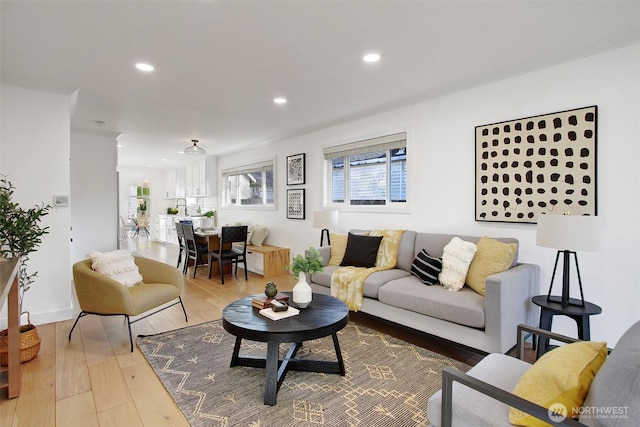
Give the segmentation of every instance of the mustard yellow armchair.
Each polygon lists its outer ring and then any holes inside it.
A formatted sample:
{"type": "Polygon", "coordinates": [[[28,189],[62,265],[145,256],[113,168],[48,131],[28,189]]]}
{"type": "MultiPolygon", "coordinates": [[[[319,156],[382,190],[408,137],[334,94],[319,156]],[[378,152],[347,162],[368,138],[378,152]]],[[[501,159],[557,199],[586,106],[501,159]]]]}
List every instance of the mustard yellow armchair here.
{"type": "Polygon", "coordinates": [[[128,325],[131,351],[133,351],[133,344],[131,324],[172,306],[180,304],[185,315],[185,321],[189,321],[180,295],[183,287],[183,276],[181,271],[167,264],[146,258],[135,256],[134,261],[143,277],[143,283],[131,287],[127,287],[116,281],[91,269],[92,263],[91,259],[81,261],[73,265],[73,274],[75,287],[81,311],[69,333],[69,342],[73,331],[81,317],[89,314],[102,315],[124,315],[128,325]],[[158,310],[132,321],[129,316],[137,316],[175,300],[177,301],[158,310]]]}

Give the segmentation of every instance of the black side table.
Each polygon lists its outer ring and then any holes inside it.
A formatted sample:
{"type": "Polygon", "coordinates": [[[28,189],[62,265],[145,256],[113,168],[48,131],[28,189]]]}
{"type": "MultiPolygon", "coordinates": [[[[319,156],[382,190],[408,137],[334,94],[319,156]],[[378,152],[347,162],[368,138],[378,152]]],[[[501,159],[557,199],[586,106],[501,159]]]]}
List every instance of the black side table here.
{"type": "MultiPolygon", "coordinates": [[[[603,310],[597,305],[585,301],[585,307],[580,306],[581,301],[576,299],[569,299],[569,305],[563,308],[560,302],[551,301],[547,301],[547,295],[540,295],[532,298],[532,302],[541,308],[540,317],[539,328],[551,331],[553,316],[558,315],[563,315],[572,318],[577,324],[578,339],[583,340],[590,340],[590,316],[600,314],[603,310]]],[[[540,339],[538,344],[537,353],[538,358],[549,349],[549,338],[545,339],[540,339]]]]}

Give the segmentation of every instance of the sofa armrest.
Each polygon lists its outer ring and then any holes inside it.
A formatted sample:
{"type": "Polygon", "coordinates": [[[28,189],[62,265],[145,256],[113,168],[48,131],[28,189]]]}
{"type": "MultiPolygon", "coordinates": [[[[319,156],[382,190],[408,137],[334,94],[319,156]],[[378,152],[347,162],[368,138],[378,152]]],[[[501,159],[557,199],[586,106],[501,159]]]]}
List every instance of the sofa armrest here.
{"type": "Polygon", "coordinates": [[[516,344],[516,328],[518,324],[526,324],[530,325],[535,322],[534,313],[534,308],[531,302],[532,296],[537,295],[539,291],[540,266],[532,264],[519,264],[503,272],[489,276],[485,282],[486,293],[485,298],[485,313],[486,317],[485,328],[489,339],[493,340],[490,347],[501,350],[499,352],[505,353],[516,344]]]}
{"type": "MultiPolygon", "coordinates": [[[[471,376],[449,367],[442,370],[442,394],[441,427],[451,427],[453,415],[452,410],[453,404],[452,400],[453,382],[458,382],[492,398],[532,415],[537,418],[546,422],[550,422],[547,408],[541,406],[471,376]]],[[[558,422],[554,422],[554,425],[565,426],[585,426],[572,418],[566,418],[562,421],[558,422]]]]}

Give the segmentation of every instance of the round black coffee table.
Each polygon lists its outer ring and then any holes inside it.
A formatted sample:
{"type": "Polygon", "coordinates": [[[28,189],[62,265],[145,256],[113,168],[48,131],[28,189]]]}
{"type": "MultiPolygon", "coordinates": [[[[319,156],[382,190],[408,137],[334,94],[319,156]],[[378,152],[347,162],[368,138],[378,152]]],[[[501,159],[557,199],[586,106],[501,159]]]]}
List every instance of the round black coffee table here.
{"type": "MultiPolygon", "coordinates": [[[[313,301],[297,315],[279,320],[272,320],[260,314],[258,309],[253,307],[251,296],[237,300],[224,308],[222,317],[224,329],[236,337],[230,367],[239,366],[265,368],[265,382],[264,405],[275,405],[277,393],[285,377],[288,370],[309,372],[330,373],[345,375],[345,369],[336,333],[347,325],[349,316],[349,311],[345,304],[337,299],[327,295],[313,294],[313,301]],[[333,338],[337,361],[327,361],[300,359],[295,358],[297,352],[303,342],[329,336],[333,338]],[[242,338],[267,343],[267,358],[244,356],[239,355],[242,338]],[[279,343],[293,343],[283,359],[279,359],[279,343]]],[[[291,293],[284,293],[289,295],[291,301],[291,293]]]]}

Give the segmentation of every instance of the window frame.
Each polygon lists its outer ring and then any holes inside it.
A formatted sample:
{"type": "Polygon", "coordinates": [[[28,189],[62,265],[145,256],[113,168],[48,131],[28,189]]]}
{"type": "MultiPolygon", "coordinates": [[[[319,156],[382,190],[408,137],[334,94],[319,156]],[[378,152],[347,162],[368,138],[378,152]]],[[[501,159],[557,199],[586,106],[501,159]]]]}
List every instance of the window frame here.
{"type": "MultiPolygon", "coordinates": [[[[273,157],[265,160],[224,169],[221,172],[221,201],[220,206],[222,209],[253,210],[275,210],[277,198],[277,180],[276,159],[273,157]],[[232,176],[237,176],[260,171],[263,172],[271,170],[273,179],[273,203],[258,204],[250,205],[244,205],[237,203],[228,203],[228,187],[229,183],[228,178],[232,176]]],[[[266,192],[266,180],[262,191],[266,192]]],[[[240,201],[239,195],[235,200],[240,201]]]]}
{"type": "Polygon", "coordinates": [[[411,213],[410,179],[411,165],[411,156],[407,155],[405,162],[406,166],[405,185],[406,202],[392,202],[390,195],[391,173],[391,157],[389,153],[392,149],[404,146],[410,154],[409,131],[405,129],[398,131],[381,133],[375,136],[354,140],[344,143],[325,146],[323,150],[324,159],[323,200],[324,207],[338,209],[342,211],[363,212],[411,213]],[[349,197],[349,162],[349,155],[357,153],[367,153],[385,150],[386,154],[385,164],[386,170],[386,199],[384,204],[358,205],[351,204],[349,197]],[[333,176],[332,159],[337,157],[345,157],[344,162],[345,173],[344,180],[344,202],[333,202],[333,176]],[[344,152],[343,156],[335,155],[344,152]]]}

